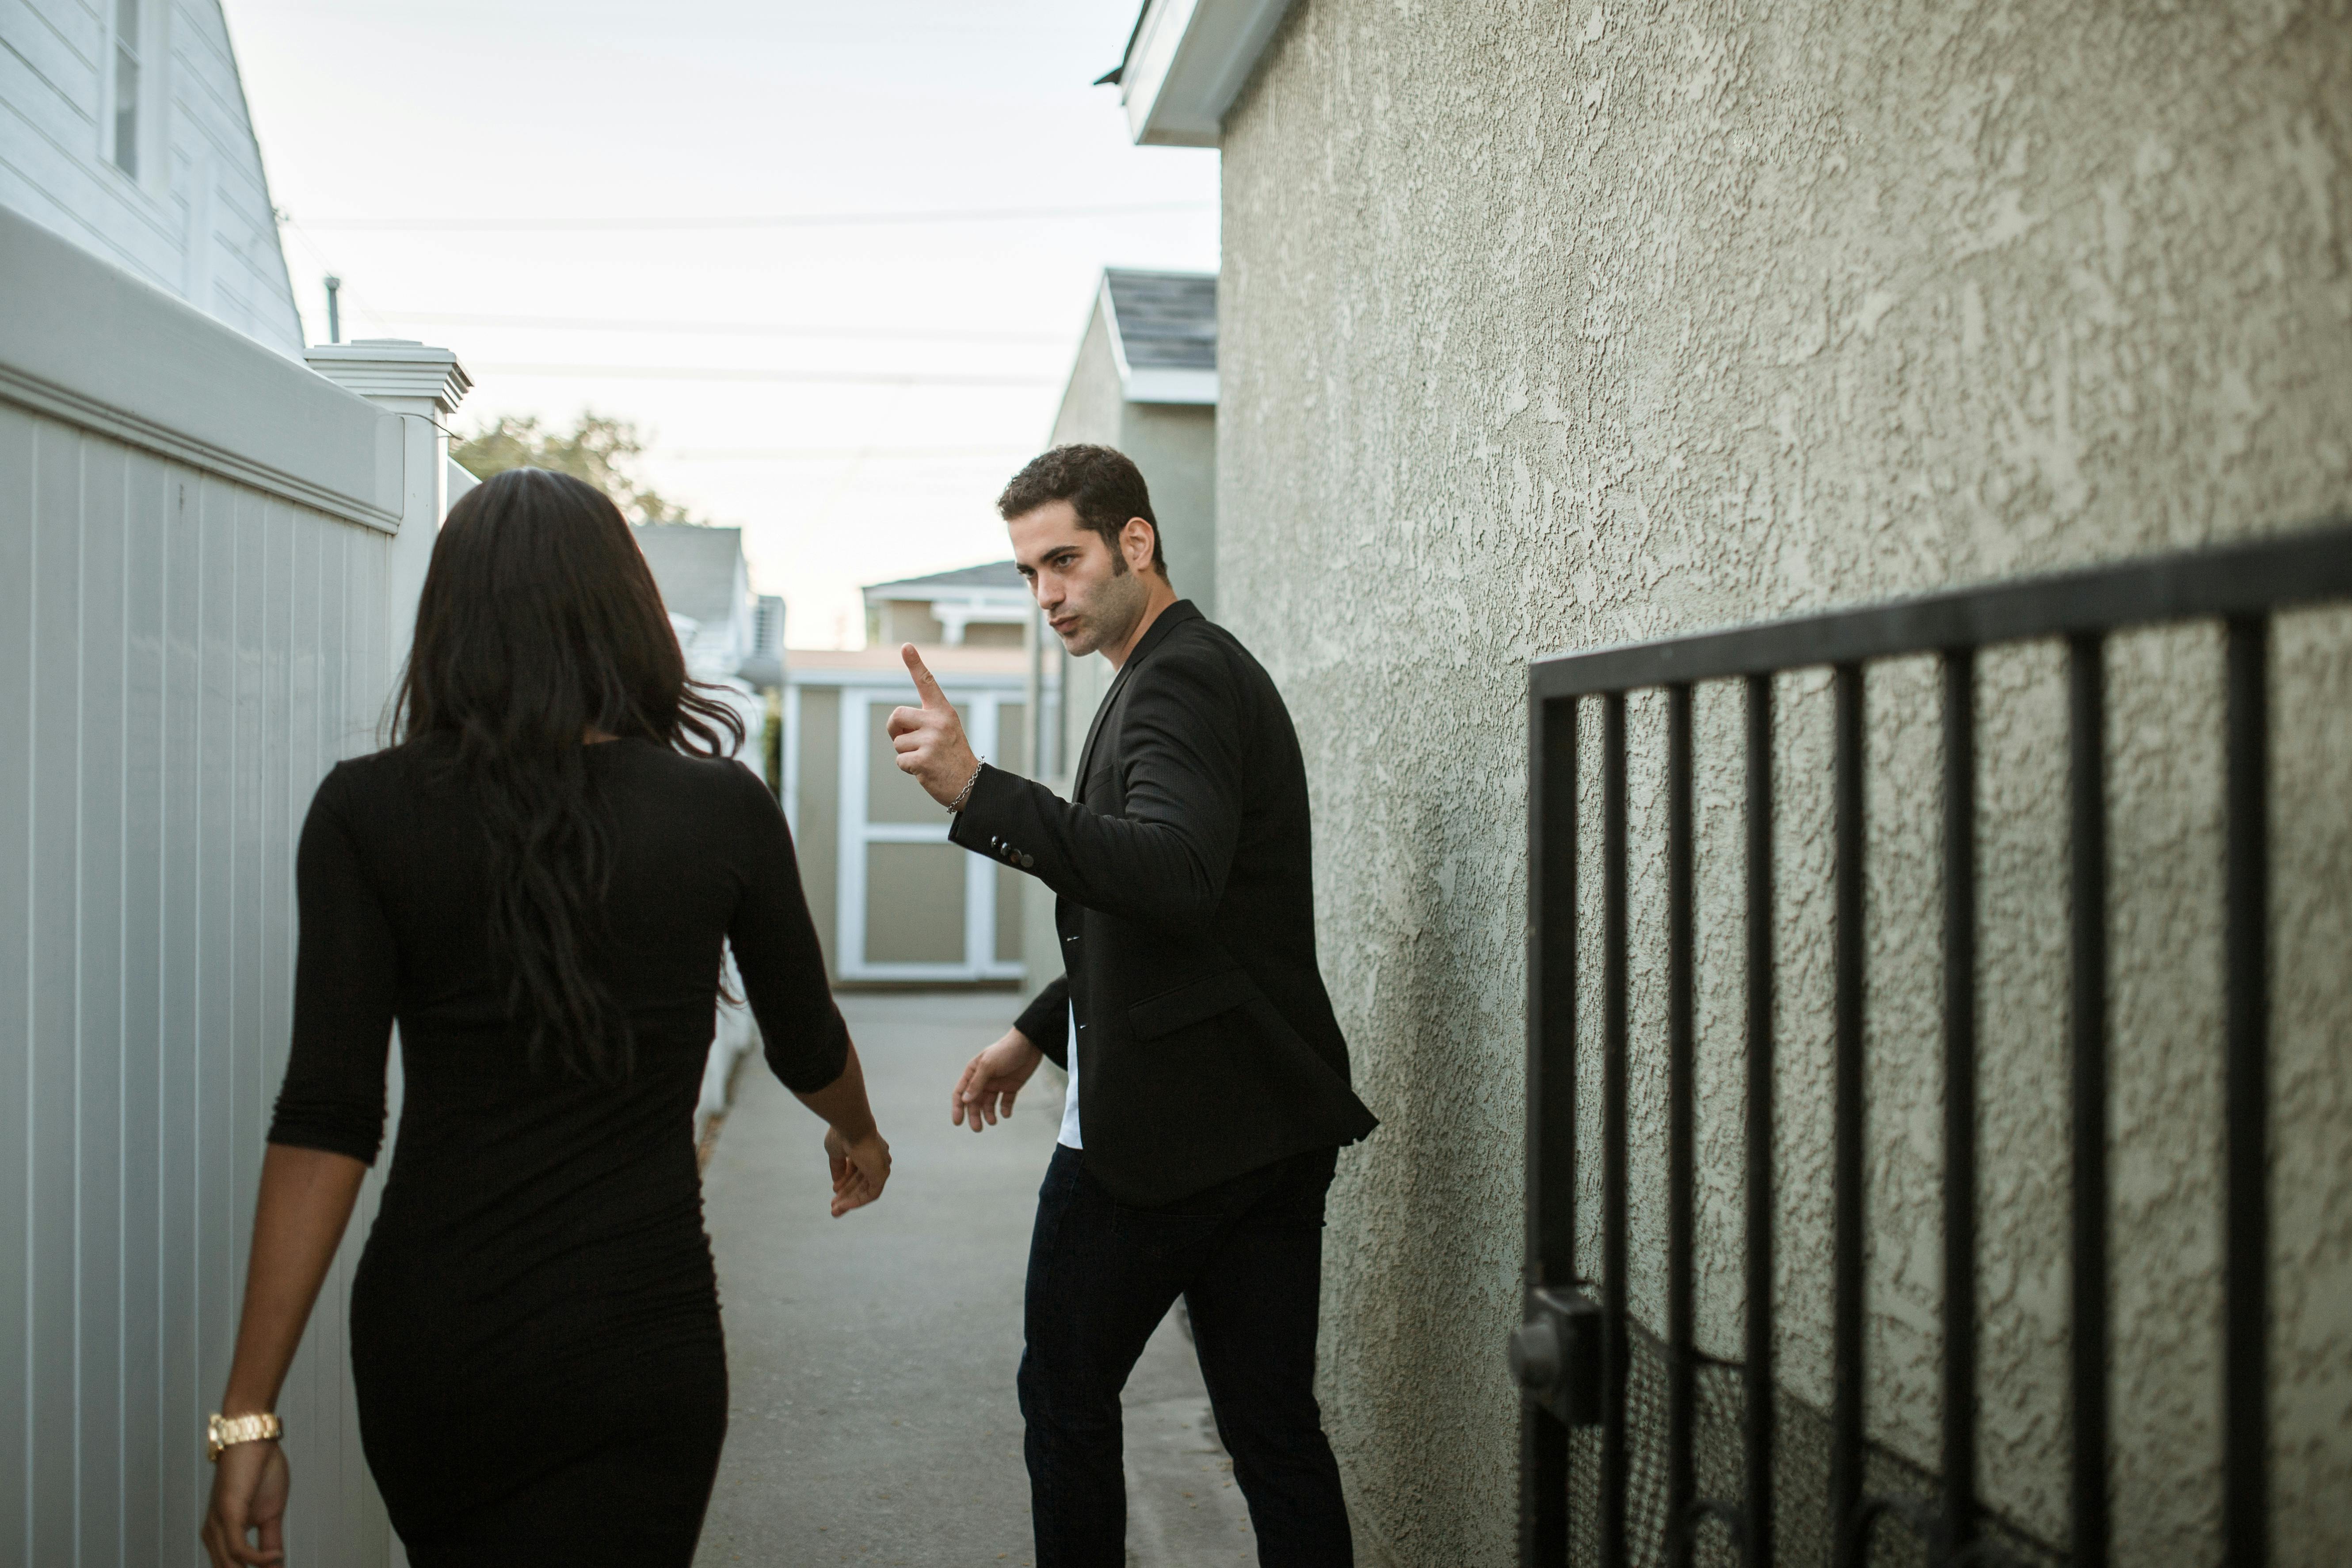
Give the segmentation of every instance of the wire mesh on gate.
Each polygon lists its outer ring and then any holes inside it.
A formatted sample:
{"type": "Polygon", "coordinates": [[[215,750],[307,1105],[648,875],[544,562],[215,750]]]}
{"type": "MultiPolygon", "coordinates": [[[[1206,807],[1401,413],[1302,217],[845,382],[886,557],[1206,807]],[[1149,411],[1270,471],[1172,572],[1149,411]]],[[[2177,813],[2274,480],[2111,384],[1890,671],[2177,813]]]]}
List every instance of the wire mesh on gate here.
{"type": "MultiPolygon", "coordinates": [[[[1742,1505],[1742,1442],[1747,1394],[1745,1370],[1734,1363],[1701,1356],[1696,1365],[1694,1455],[1699,1513],[1692,1530],[1691,1568],[1744,1568],[1734,1520],[1742,1505]]],[[[1628,1325],[1626,1568],[1667,1568],[1667,1351],[1664,1341],[1636,1322],[1628,1325]]],[[[1782,1389],[1775,1402],[1775,1568],[1817,1568],[1830,1561],[1832,1425],[1826,1414],[1782,1389]]],[[[1584,1427],[1570,1435],[1569,1474],[1570,1563],[1580,1568],[1601,1563],[1600,1479],[1601,1438],[1599,1427],[1584,1427]]],[[[1932,1511],[1937,1481],[1932,1473],[1873,1442],[1865,1454],[1865,1495],[1895,1502],[1914,1501],[1921,1518],[1932,1511]]],[[[1979,1520],[1985,1544],[1974,1559],[1985,1568],[2068,1568],[2070,1554],[1989,1513],[1979,1520]]],[[[1876,1521],[1863,1561],[1872,1568],[1930,1568],[1929,1548],[1898,1507],[1876,1521]]]]}

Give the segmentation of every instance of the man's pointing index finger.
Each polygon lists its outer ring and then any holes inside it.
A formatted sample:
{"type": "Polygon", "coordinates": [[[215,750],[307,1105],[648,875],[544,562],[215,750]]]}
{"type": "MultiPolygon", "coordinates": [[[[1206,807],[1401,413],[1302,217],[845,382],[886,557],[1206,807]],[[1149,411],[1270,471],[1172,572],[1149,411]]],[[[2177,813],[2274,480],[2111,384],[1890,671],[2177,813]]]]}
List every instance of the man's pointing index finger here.
{"type": "Polygon", "coordinates": [[[948,710],[951,706],[914,645],[902,643],[902,656],[925,709],[948,710]]]}

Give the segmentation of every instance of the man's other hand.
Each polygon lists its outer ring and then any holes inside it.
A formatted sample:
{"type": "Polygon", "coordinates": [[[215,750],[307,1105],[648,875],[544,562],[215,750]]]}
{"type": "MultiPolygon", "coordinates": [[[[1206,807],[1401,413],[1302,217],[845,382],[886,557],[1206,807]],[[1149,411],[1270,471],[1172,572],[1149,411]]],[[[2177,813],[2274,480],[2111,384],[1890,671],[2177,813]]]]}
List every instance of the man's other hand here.
{"type": "Polygon", "coordinates": [[[920,700],[919,708],[898,707],[887,721],[899,770],[913,776],[942,807],[951,805],[981,765],[966,739],[960,718],[912,644],[904,644],[901,652],[920,700]]]}
{"type": "Polygon", "coordinates": [[[975,1133],[1012,1114],[1015,1098],[1036,1069],[1044,1053],[1015,1028],[976,1056],[958,1080],[951,1100],[951,1121],[957,1125],[969,1125],[975,1133]]]}

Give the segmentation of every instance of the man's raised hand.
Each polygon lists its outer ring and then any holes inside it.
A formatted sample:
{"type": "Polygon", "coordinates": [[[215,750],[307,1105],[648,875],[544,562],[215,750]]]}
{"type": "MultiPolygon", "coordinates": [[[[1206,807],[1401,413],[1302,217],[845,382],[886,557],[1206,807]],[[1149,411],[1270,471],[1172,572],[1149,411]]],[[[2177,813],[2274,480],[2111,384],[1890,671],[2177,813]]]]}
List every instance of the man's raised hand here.
{"type": "Polygon", "coordinates": [[[919,708],[898,707],[887,721],[899,770],[913,776],[941,806],[951,805],[981,765],[966,739],[958,712],[946,698],[912,643],[902,645],[901,652],[920,700],[919,708]]]}

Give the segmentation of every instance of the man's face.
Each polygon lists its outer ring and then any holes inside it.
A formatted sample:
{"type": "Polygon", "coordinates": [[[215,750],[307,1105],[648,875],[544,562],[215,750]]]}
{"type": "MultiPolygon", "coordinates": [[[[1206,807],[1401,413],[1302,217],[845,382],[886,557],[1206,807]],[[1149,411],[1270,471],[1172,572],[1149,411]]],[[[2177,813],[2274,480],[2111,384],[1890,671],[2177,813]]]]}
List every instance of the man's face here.
{"type": "Polygon", "coordinates": [[[1018,569],[1028,583],[1051,627],[1073,656],[1082,656],[1122,642],[1141,617],[1150,595],[1150,586],[1100,535],[1083,526],[1071,501],[1059,499],[1010,520],[1007,525],[1018,569]]]}

